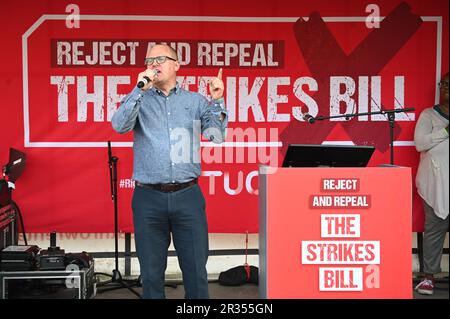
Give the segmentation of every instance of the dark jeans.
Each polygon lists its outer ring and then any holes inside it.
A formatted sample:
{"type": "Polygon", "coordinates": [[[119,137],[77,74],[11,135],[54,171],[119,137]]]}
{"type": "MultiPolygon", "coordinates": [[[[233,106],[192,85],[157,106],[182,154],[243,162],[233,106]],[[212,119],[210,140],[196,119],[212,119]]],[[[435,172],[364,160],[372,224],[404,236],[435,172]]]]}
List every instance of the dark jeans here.
{"type": "Polygon", "coordinates": [[[183,277],[185,292],[185,298],[209,298],[206,266],[208,255],[208,233],[205,209],[205,200],[200,188],[197,184],[176,192],[166,193],[144,187],[136,186],[133,196],[132,203],[136,250],[139,261],[143,287],[143,298],[161,299],[165,297],[165,272],[167,265],[168,248],[170,244],[170,232],[172,232],[174,243],[183,277]]]}

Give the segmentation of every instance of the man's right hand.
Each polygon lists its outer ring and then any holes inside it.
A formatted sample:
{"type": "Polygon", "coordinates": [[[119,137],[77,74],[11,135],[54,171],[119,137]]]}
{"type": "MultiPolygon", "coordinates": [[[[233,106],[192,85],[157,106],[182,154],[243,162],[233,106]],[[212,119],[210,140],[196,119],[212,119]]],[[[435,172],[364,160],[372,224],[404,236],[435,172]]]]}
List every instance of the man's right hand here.
{"type": "Polygon", "coordinates": [[[153,87],[153,82],[157,76],[157,74],[155,70],[150,69],[146,69],[146,70],[140,73],[139,73],[137,81],[138,84],[144,77],[145,76],[147,77],[151,80],[146,85],[141,88],[141,90],[146,91],[152,87],[153,87]]]}

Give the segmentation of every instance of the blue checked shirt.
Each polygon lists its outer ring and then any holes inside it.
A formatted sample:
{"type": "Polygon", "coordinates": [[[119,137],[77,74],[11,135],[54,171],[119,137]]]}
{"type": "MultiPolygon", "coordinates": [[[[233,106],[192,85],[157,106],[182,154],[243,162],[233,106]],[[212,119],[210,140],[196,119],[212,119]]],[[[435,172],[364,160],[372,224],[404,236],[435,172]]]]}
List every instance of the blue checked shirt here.
{"type": "Polygon", "coordinates": [[[134,130],[134,139],[133,180],[147,184],[170,183],[179,183],[186,182],[198,177],[201,171],[200,164],[200,133],[213,143],[220,143],[224,141],[228,120],[223,99],[210,101],[200,94],[184,90],[177,84],[175,88],[171,90],[168,96],[156,88],[152,88],[144,92],[137,87],[122,100],[121,105],[112,118],[112,126],[119,134],[134,130]],[[224,114],[224,119],[220,120],[221,114],[224,114]]]}

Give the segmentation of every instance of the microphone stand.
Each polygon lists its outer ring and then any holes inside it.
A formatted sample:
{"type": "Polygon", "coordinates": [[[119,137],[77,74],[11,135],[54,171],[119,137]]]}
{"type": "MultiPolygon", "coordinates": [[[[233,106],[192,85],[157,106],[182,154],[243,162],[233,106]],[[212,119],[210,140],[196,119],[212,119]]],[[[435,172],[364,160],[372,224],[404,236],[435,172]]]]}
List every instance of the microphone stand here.
{"type": "Polygon", "coordinates": [[[405,108],[403,109],[399,109],[383,110],[374,112],[356,113],[346,114],[342,115],[328,116],[322,116],[312,117],[307,121],[312,124],[316,121],[319,121],[327,119],[338,118],[344,118],[348,120],[353,117],[369,115],[383,114],[383,115],[387,114],[388,119],[389,123],[390,135],[390,164],[394,166],[394,135],[395,117],[395,113],[399,113],[413,111],[416,109],[412,108],[405,108]]]}
{"type": "MultiPolygon", "coordinates": [[[[141,295],[137,292],[123,279],[119,270],[118,259],[118,203],[117,180],[117,163],[119,159],[118,157],[112,155],[111,147],[111,143],[112,142],[108,141],[108,163],[110,175],[110,180],[111,198],[114,203],[114,219],[115,259],[115,268],[112,272],[112,275],[107,274],[103,273],[95,273],[105,275],[111,277],[111,280],[104,282],[99,283],[99,287],[112,283],[120,284],[117,286],[106,289],[102,289],[101,292],[111,290],[122,288],[127,288],[133,293],[141,299],[141,295]]],[[[127,281],[134,282],[133,280],[129,280],[127,281]]]]}

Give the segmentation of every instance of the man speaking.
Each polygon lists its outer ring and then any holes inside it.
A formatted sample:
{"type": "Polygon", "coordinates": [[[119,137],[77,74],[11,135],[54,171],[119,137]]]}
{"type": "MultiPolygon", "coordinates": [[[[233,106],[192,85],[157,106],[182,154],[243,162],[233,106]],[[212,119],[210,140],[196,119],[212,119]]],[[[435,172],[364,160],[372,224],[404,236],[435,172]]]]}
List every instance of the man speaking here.
{"type": "Polygon", "coordinates": [[[186,298],[209,298],[206,266],[208,255],[208,230],[205,209],[205,200],[197,182],[201,172],[198,157],[200,141],[200,132],[208,139],[216,143],[223,143],[228,120],[223,98],[224,86],[222,79],[222,69],[209,83],[211,102],[199,93],[190,92],[182,89],[175,79],[180,66],[176,51],[167,45],[157,44],[147,52],[145,62],[147,69],[138,75],[137,86],[123,100],[119,108],[112,118],[112,127],[119,133],[134,132],[134,145],[133,178],[136,183],[132,203],[136,247],[142,277],[144,298],[165,298],[164,285],[168,251],[172,234],[183,278],[186,298]],[[189,138],[184,138],[178,132],[187,132],[189,138]]]}

